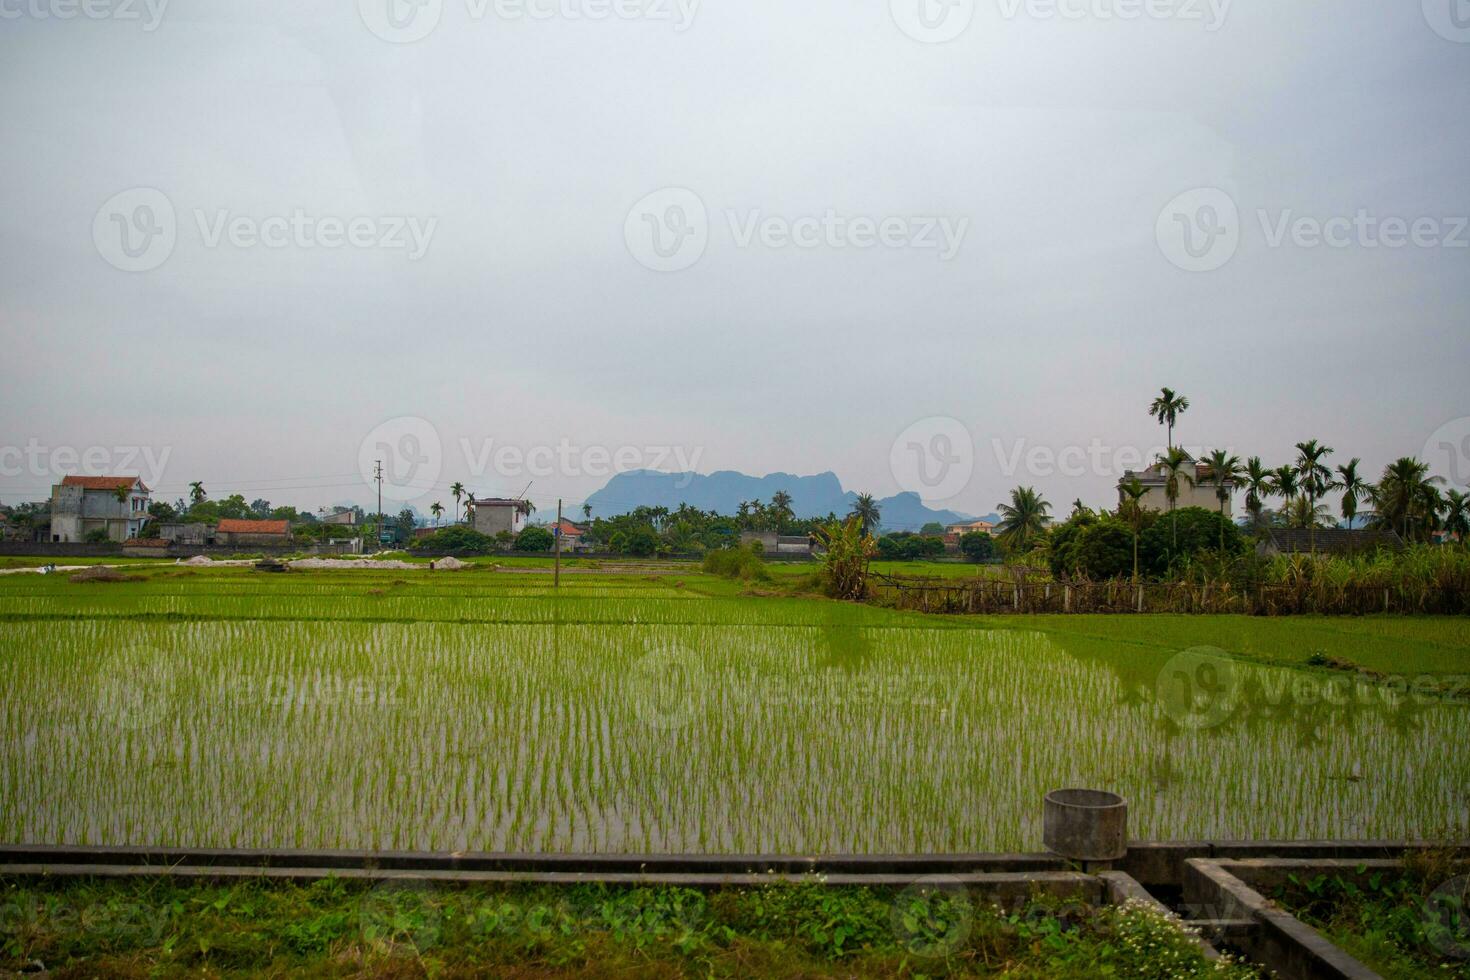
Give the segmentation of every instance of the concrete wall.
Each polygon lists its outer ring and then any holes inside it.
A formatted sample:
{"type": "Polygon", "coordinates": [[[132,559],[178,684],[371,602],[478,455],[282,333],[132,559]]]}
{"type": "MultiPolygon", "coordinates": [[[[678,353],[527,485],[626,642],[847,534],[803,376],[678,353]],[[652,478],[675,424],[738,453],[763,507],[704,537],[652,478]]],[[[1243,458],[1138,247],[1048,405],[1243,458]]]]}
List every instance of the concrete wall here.
{"type": "Polygon", "coordinates": [[[518,508],[505,506],[476,506],[474,510],[473,530],[492,537],[503,531],[508,531],[513,534],[517,534],[526,527],[526,517],[518,508]]]}

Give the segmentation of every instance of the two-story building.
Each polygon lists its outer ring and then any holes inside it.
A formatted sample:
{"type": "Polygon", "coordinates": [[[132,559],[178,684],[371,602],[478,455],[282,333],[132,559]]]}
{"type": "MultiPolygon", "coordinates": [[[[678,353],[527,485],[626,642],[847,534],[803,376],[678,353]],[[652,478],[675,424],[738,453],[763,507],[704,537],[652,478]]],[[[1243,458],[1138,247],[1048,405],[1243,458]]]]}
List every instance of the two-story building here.
{"type": "Polygon", "coordinates": [[[995,523],[983,520],[949,525],[945,527],[944,538],[947,547],[957,548],[962,537],[969,533],[978,533],[995,534],[995,523]]]}
{"type": "MultiPolygon", "coordinates": [[[[1186,455],[1177,482],[1177,496],[1174,504],[1176,508],[1199,507],[1218,512],[1222,507],[1213,470],[1208,464],[1197,461],[1186,455]]],[[[1142,472],[1126,471],[1119,483],[1120,505],[1125,499],[1121,488],[1136,478],[1145,491],[1139,502],[1141,508],[1165,512],[1171,508],[1167,492],[1168,469],[1161,460],[1142,472]]],[[[1232,517],[1232,499],[1236,484],[1228,479],[1222,482],[1226,495],[1223,514],[1227,518],[1232,517]]]]}
{"type": "Polygon", "coordinates": [[[473,517],[472,527],[475,531],[493,537],[502,532],[507,532],[517,536],[527,525],[527,519],[532,510],[529,502],[521,499],[499,498],[472,499],[473,517]]]}
{"type": "Polygon", "coordinates": [[[95,531],[103,531],[110,540],[119,542],[138,537],[149,517],[150,491],[137,476],[68,476],[52,488],[50,540],[54,542],[82,542],[95,531]]]}

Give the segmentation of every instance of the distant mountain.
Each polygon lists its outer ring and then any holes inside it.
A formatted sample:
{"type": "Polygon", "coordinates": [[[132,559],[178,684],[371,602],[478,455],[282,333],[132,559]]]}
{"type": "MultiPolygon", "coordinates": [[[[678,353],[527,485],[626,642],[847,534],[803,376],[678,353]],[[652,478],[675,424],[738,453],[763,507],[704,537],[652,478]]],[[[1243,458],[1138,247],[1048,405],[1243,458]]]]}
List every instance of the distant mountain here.
{"type": "MultiPolygon", "coordinates": [[[[808,477],[776,472],[760,478],[733,471],[721,471],[709,474],[675,473],[639,470],[616,475],[587,499],[595,516],[607,517],[625,513],[642,506],[676,509],[682,504],[731,516],[738,512],[740,502],[758,500],[768,502],[775,493],[783,490],[792,497],[792,510],[798,518],[823,517],[832,512],[840,516],[848,514],[858,494],[844,490],[835,474],[828,472],[808,477]]],[[[884,531],[918,530],[927,523],[951,524],[975,519],[950,510],[928,508],[916,493],[902,493],[878,501],[884,531]]]]}

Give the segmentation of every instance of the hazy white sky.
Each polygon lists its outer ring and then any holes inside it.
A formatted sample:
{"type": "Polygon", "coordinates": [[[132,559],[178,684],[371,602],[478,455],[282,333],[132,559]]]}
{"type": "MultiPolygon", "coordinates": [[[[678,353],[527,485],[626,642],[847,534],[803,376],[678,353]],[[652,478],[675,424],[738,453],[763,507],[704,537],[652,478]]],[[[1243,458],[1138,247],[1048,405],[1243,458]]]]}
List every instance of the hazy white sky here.
{"type": "Polygon", "coordinates": [[[89,447],[104,471],[129,462],[171,500],[191,482],[302,506],[371,498],[359,464],[388,452],[422,511],[459,479],[476,491],[580,502],[616,465],[837,473],[848,488],[887,495],[913,482],[901,461],[915,443],[970,473],[927,467],[926,498],[957,510],[985,514],[1016,483],[1036,484],[1055,502],[1110,502],[1119,469],[1164,440],[1145,410],[1160,384],[1191,397],[1180,441],[1285,461],[1292,443],[1315,436],[1376,470],[1392,457],[1470,439],[1470,35],[1461,0],[1298,2],[1150,0],[912,0],[706,3],[668,0],[340,0],[336,3],[82,0],[0,0],[0,418],[0,500],[37,499],[89,447]],[[519,463],[499,447],[542,454],[519,463]]]}

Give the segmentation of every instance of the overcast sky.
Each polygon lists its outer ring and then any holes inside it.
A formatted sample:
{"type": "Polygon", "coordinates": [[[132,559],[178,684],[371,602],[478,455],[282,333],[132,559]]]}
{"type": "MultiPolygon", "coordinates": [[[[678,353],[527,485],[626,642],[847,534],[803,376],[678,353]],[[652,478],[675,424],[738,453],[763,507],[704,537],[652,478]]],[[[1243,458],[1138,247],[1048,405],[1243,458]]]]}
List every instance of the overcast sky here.
{"type": "Polygon", "coordinates": [[[1293,443],[1315,436],[1377,472],[1388,459],[1449,443],[1461,486],[1470,476],[1470,22],[1463,1],[1076,0],[1016,0],[740,0],[456,0],[325,2],[171,0],[0,0],[0,418],[0,500],[38,499],[89,448],[100,473],[129,462],[171,500],[191,482],[299,506],[372,499],[361,464],[384,455],[421,511],[459,479],[477,491],[580,503],[617,466],[837,473],[847,488],[886,496],[904,487],[961,512],[986,513],[1017,483],[1037,484],[1054,503],[1112,503],[1118,471],[1164,441],[1145,409],[1161,384],[1189,395],[1179,441],[1285,463],[1293,443]]]}

